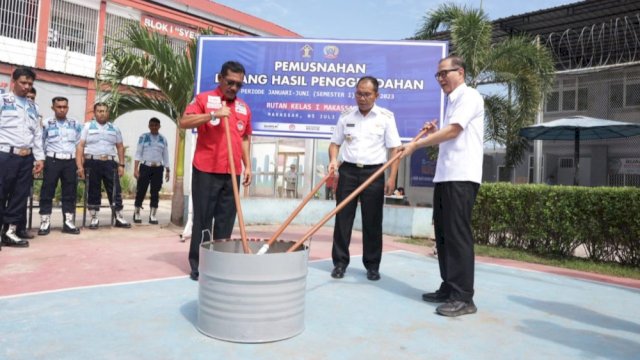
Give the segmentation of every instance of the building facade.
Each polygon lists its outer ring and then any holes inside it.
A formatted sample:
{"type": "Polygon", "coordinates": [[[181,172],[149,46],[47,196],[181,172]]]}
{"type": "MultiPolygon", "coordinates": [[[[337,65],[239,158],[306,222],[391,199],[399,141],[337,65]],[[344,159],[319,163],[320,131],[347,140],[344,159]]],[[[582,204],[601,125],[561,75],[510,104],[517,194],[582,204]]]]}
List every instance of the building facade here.
{"type": "MultiPolygon", "coordinates": [[[[165,35],[175,50],[185,51],[188,41],[197,37],[200,29],[210,29],[217,35],[299,37],[296,33],[264,20],[208,0],[165,0],[153,1],[131,0],[13,0],[0,2],[0,85],[0,92],[11,91],[11,74],[16,67],[25,66],[33,68],[38,75],[34,86],[37,90],[36,102],[39,106],[44,117],[52,116],[51,99],[56,96],[68,97],[70,107],[69,116],[79,120],[87,120],[93,117],[93,105],[99,96],[96,86],[95,74],[104,66],[103,59],[105,53],[123,34],[123,29],[129,24],[139,24],[165,35]]],[[[164,115],[151,111],[138,111],[120,116],[115,122],[122,130],[128,160],[134,155],[137,137],[147,130],[148,119],[155,116],[161,120],[162,126],[160,132],[169,140],[171,152],[175,150],[176,124],[164,115]]],[[[148,87],[143,80],[131,79],[132,85],[148,87]]],[[[173,183],[166,183],[163,188],[170,190],[173,183]]],[[[175,164],[175,156],[171,156],[171,165],[175,164]]],[[[133,172],[129,163],[128,172],[133,172]]]]}
{"type": "MultiPolygon", "coordinates": [[[[555,83],[545,100],[542,121],[546,122],[577,115],[634,123],[640,123],[640,2],[619,0],[588,0],[562,6],[510,17],[494,21],[494,38],[497,40],[510,35],[523,33],[538,38],[540,43],[548,48],[554,56],[556,63],[555,83]]],[[[581,141],[578,177],[580,186],[640,186],[640,137],[629,138],[581,141]]],[[[572,186],[575,168],[574,159],[574,145],[572,141],[544,141],[536,146],[542,146],[540,164],[541,180],[550,183],[572,186]]],[[[534,152],[530,152],[519,167],[512,171],[504,167],[504,154],[499,150],[495,150],[485,160],[485,181],[509,181],[519,183],[535,183],[534,152]]]]}

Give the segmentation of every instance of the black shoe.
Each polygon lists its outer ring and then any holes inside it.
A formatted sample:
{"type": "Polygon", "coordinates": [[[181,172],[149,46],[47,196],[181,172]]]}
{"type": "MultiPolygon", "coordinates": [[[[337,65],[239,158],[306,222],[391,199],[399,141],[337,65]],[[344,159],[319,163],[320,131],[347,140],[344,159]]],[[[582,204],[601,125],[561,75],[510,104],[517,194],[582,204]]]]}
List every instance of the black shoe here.
{"type": "Polygon", "coordinates": [[[422,294],[422,300],[427,302],[438,303],[443,303],[447,301],[449,299],[450,295],[440,290],[435,291],[437,292],[430,293],[426,293],[422,294]]]}
{"type": "Polygon", "coordinates": [[[441,305],[436,308],[436,312],[441,315],[445,316],[454,317],[467,314],[472,314],[477,312],[477,308],[471,299],[467,302],[458,300],[452,300],[441,305]]]}
{"type": "Polygon", "coordinates": [[[18,240],[14,240],[10,238],[6,235],[2,235],[2,239],[1,241],[3,245],[13,247],[29,247],[29,242],[26,240],[22,239],[18,240]]]}
{"type": "Polygon", "coordinates": [[[332,272],[331,273],[331,277],[336,279],[340,279],[344,277],[345,271],[346,270],[345,267],[341,266],[335,266],[332,272]]]}
{"type": "Polygon", "coordinates": [[[25,239],[34,239],[34,235],[32,235],[29,231],[25,230],[21,230],[23,231],[19,231],[15,234],[18,235],[20,238],[25,239]]]}
{"type": "Polygon", "coordinates": [[[371,281],[377,281],[381,278],[378,270],[370,269],[368,269],[367,272],[367,279],[371,281]]]}
{"type": "Polygon", "coordinates": [[[199,272],[191,272],[190,274],[190,278],[191,280],[198,281],[199,277],[199,272]]]}
{"type": "Polygon", "coordinates": [[[72,228],[68,226],[65,224],[63,227],[62,231],[63,233],[74,234],[78,234],[80,233],[80,229],[76,227],[74,228],[72,228]]]}
{"type": "Polygon", "coordinates": [[[123,221],[121,221],[118,219],[116,219],[115,222],[115,227],[124,228],[131,228],[131,224],[127,222],[123,221]]]}
{"type": "MultiPolygon", "coordinates": [[[[38,231],[38,235],[40,236],[44,236],[49,234],[50,232],[50,228],[46,228],[48,229],[39,229],[38,231]]],[[[23,237],[22,235],[21,237],[23,237]]]]}

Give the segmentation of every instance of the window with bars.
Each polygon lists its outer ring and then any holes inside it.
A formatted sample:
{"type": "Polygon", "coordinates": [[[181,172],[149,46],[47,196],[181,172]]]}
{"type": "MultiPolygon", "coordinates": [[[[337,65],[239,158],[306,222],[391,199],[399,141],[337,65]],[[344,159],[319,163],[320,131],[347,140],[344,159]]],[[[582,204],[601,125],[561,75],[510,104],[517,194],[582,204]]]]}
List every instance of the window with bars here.
{"type": "Polygon", "coordinates": [[[612,108],[635,107],[640,106],[640,72],[636,71],[626,73],[622,79],[610,85],[609,101],[612,108]]]}
{"type": "MultiPolygon", "coordinates": [[[[103,49],[103,56],[107,51],[111,51],[113,50],[120,47],[116,40],[122,39],[125,35],[126,28],[131,25],[139,23],[139,20],[130,18],[127,18],[109,13],[106,14],[105,35],[105,45],[103,49]]],[[[140,51],[140,55],[142,54],[140,51]]]]}
{"type": "Polygon", "coordinates": [[[588,110],[588,88],[581,84],[580,84],[578,79],[564,79],[556,82],[546,101],[546,112],[573,111],[583,111],[588,110]]]}
{"type": "MultiPolygon", "coordinates": [[[[125,29],[132,24],[140,23],[138,19],[131,19],[107,13],[105,31],[105,44],[103,52],[103,56],[108,51],[113,50],[121,46],[117,42],[118,39],[122,39],[125,35],[125,29]]],[[[187,42],[183,40],[166,36],[166,39],[171,48],[177,53],[181,54],[185,52],[187,47],[187,42]]],[[[141,51],[138,55],[142,55],[141,51]]],[[[135,51],[139,53],[139,50],[135,51]]]]}
{"type": "Polygon", "coordinates": [[[31,42],[35,43],[37,26],[39,0],[0,0],[0,36],[31,42]]]}
{"type": "Polygon", "coordinates": [[[95,55],[97,34],[97,27],[99,12],[97,10],[60,0],[53,0],[52,4],[48,42],[50,47],[81,53],[87,55],[95,55]]]}
{"type": "Polygon", "coordinates": [[[176,54],[183,54],[186,50],[187,46],[187,42],[186,41],[175,38],[167,37],[169,44],[176,54]]]}
{"type": "Polygon", "coordinates": [[[572,158],[561,158],[560,161],[560,168],[573,168],[574,166],[574,159],[572,158]]]}

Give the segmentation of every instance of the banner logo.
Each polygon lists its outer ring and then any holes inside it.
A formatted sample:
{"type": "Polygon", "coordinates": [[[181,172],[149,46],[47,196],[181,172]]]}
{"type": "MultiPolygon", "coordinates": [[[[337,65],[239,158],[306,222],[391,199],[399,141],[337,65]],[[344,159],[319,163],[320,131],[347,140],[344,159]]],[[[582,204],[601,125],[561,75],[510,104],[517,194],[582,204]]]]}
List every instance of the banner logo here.
{"type": "Polygon", "coordinates": [[[338,56],[339,52],[339,48],[337,46],[331,45],[327,45],[329,46],[325,46],[323,50],[325,58],[330,59],[336,59],[338,56]]]}

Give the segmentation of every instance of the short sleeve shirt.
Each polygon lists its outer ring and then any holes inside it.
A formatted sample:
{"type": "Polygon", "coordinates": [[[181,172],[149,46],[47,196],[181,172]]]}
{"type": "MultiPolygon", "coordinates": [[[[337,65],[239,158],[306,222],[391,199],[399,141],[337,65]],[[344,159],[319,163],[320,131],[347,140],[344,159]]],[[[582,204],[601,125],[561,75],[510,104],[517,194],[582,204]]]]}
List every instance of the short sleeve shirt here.
{"type": "Polygon", "coordinates": [[[138,140],[136,151],[134,156],[134,160],[144,162],[152,162],[161,164],[165,167],[169,168],[168,145],[166,138],[160,134],[154,135],[149,132],[141,135],[138,140]]]}
{"type": "Polygon", "coordinates": [[[43,135],[45,152],[50,152],[75,155],[76,146],[80,140],[80,136],[83,126],[81,123],[73,119],[68,119],[59,120],[54,117],[50,117],[43,122],[43,135]]]}
{"type": "Polygon", "coordinates": [[[42,139],[42,128],[40,122],[40,115],[38,106],[30,99],[23,97],[18,97],[11,92],[4,94],[0,94],[0,145],[6,146],[32,149],[33,155],[36,160],[44,160],[43,144],[42,139]]]}
{"type": "Polygon", "coordinates": [[[433,182],[464,181],[470,181],[480,184],[482,179],[483,152],[484,146],[484,101],[481,94],[477,90],[462,84],[449,94],[445,115],[439,128],[442,128],[450,124],[459,124],[463,130],[456,138],[443,142],[439,146],[439,151],[435,174],[433,182]]]}
{"type": "Polygon", "coordinates": [[[99,124],[96,120],[92,120],[84,125],[81,135],[81,140],[85,141],[85,145],[84,154],[89,155],[104,155],[117,156],[116,148],[116,144],[123,142],[121,132],[118,127],[117,127],[110,122],[108,122],[103,125],[99,124]]]}
{"type": "MultiPolygon", "coordinates": [[[[193,166],[202,172],[222,174],[230,174],[230,169],[224,123],[223,119],[214,119],[197,127],[198,135],[193,161],[193,166]]],[[[242,169],[242,141],[245,136],[249,136],[252,132],[250,108],[244,101],[236,97],[233,101],[227,101],[227,105],[231,110],[231,115],[228,117],[236,174],[240,173],[242,169]]],[[[219,87],[215,90],[198,94],[186,108],[185,115],[206,114],[222,108],[223,95],[219,87]]]]}
{"type": "Polygon", "coordinates": [[[367,115],[363,116],[357,107],[353,107],[343,112],[340,117],[331,138],[331,142],[342,147],[342,159],[347,162],[366,165],[375,165],[387,162],[387,149],[400,146],[401,142],[396,125],[394,114],[390,111],[381,107],[374,105],[367,115]]]}

